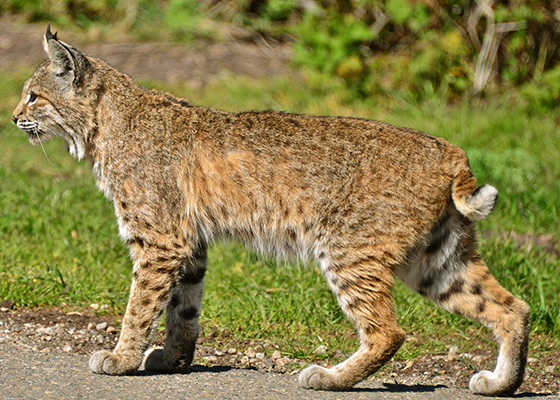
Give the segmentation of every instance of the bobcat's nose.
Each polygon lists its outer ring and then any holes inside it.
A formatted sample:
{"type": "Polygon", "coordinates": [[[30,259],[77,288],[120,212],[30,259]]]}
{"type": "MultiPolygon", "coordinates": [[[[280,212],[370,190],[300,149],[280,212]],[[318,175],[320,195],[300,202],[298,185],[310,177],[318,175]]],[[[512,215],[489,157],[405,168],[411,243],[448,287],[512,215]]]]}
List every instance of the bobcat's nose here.
{"type": "Polygon", "coordinates": [[[12,115],[12,121],[17,124],[18,120],[18,118],[14,115],[12,115]]]}

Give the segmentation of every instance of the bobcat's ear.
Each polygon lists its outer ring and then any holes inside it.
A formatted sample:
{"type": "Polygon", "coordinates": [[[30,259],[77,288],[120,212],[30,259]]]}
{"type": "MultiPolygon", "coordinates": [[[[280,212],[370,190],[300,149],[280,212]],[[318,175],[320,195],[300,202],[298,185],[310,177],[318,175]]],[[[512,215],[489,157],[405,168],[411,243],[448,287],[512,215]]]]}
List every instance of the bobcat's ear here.
{"type": "Polygon", "coordinates": [[[89,63],[83,54],[73,47],[57,39],[57,33],[52,34],[49,23],[44,39],[43,46],[49,57],[53,71],[58,77],[62,77],[70,83],[73,84],[79,84],[84,75],[86,69],[89,63]]]}

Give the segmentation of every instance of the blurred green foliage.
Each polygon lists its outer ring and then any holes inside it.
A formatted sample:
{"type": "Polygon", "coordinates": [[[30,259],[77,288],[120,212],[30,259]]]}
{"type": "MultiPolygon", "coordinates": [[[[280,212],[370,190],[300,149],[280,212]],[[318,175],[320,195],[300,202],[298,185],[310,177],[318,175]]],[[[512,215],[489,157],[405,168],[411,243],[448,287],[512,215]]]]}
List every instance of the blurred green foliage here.
{"type": "Polygon", "coordinates": [[[19,14],[29,22],[50,21],[62,26],[76,26],[84,30],[99,28],[109,37],[124,32],[146,40],[189,41],[200,39],[219,41],[228,36],[232,27],[253,30],[246,40],[270,39],[293,42],[293,65],[317,74],[323,79],[341,79],[360,96],[375,96],[394,95],[421,100],[436,95],[449,99],[471,95],[475,81],[481,81],[482,94],[487,95],[521,87],[520,96],[541,111],[556,107],[560,100],[556,83],[558,74],[555,69],[560,58],[560,21],[557,15],[558,0],[330,0],[87,0],[6,0],[0,4],[0,14],[19,14]]]}
{"type": "Polygon", "coordinates": [[[313,13],[305,14],[295,30],[298,38],[294,47],[294,61],[299,64],[319,71],[337,75],[343,77],[349,77],[361,79],[366,69],[364,52],[358,47],[362,43],[373,40],[376,35],[370,30],[368,25],[349,14],[332,13],[326,16],[313,13]]]}
{"type": "Polygon", "coordinates": [[[558,65],[553,68],[543,73],[541,79],[528,82],[521,86],[520,94],[522,98],[527,99],[531,109],[540,112],[546,112],[557,108],[560,104],[560,65],[558,65]]]}

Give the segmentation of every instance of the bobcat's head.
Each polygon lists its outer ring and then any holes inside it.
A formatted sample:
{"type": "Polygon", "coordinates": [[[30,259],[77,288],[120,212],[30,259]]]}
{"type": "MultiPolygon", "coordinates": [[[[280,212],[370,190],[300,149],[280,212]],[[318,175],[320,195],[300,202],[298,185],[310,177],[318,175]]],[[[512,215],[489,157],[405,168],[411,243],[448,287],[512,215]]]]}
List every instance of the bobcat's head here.
{"type": "Polygon", "coordinates": [[[97,90],[93,85],[94,69],[89,59],[70,45],[58,40],[56,34],[52,34],[49,24],[44,40],[44,48],[49,57],[24,84],[22,98],[15,110],[12,117],[18,128],[27,133],[30,142],[35,145],[55,137],[62,137],[66,142],[70,154],[80,159],[86,156],[87,144],[95,129],[95,117],[94,109],[97,90]]]}

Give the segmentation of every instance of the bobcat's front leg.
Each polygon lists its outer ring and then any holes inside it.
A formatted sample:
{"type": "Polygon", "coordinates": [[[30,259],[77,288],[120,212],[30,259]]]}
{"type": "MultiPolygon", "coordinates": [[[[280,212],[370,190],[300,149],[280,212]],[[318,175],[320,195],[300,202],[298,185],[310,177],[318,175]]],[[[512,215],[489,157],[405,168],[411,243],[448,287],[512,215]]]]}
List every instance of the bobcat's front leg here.
{"type": "Polygon", "coordinates": [[[153,338],[160,317],[168,302],[172,288],[175,282],[177,271],[182,261],[178,254],[162,245],[151,246],[141,240],[131,245],[135,260],[133,271],[133,277],[128,305],[124,316],[121,334],[118,344],[113,352],[104,350],[94,353],[90,359],[89,364],[90,369],[96,373],[114,375],[121,375],[131,373],[137,370],[142,362],[144,353],[153,338]]]}
{"type": "Polygon", "coordinates": [[[198,320],[201,305],[207,260],[207,248],[205,244],[201,243],[190,258],[186,259],[183,263],[178,274],[176,284],[173,289],[166,313],[166,339],[164,349],[158,348],[149,350],[145,359],[145,369],[151,371],[179,372],[184,370],[192,363],[200,327],[198,320]]]}

